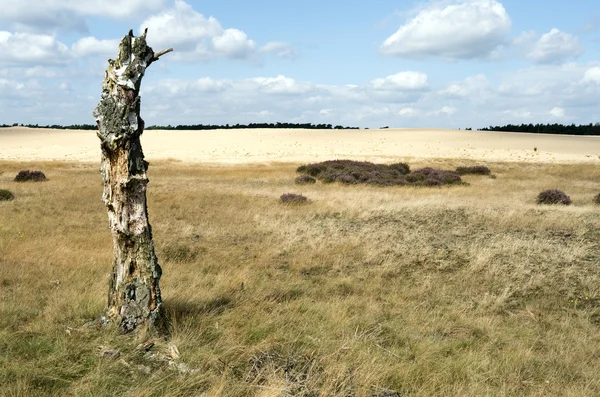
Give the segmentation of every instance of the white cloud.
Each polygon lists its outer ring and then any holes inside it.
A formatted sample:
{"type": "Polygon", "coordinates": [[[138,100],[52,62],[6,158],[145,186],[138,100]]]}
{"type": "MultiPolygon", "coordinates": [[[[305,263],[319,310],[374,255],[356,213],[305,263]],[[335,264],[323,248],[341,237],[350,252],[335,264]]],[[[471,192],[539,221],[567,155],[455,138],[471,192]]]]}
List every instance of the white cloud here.
{"type": "Polygon", "coordinates": [[[146,15],[161,8],[165,4],[165,0],[130,0],[126,1],[118,0],[46,0],[42,1],[36,0],[2,0],[2,13],[0,13],[0,20],[17,30],[22,31],[50,32],[57,29],[87,31],[86,16],[99,16],[117,19],[127,19],[146,15]]]}
{"type": "MultiPolygon", "coordinates": [[[[161,89],[161,95],[144,94],[145,106],[152,107],[171,102],[174,107],[169,113],[173,119],[164,119],[166,112],[156,112],[161,116],[159,123],[234,123],[286,121],[339,124],[368,127],[391,126],[419,127],[479,128],[484,126],[511,123],[547,122],[560,115],[558,107],[574,122],[588,123],[597,120],[597,99],[600,93],[600,85],[581,86],[580,82],[587,72],[588,80],[593,83],[595,67],[600,73],[600,63],[585,64],[538,65],[525,69],[508,71],[497,76],[499,81],[494,84],[483,75],[476,75],[439,87],[429,87],[424,90],[408,91],[407,98],[402,90],[398,96],[382,95],[393,91],[374,89],[372,80],[364,85],[318,85],[296,80],[289,76],[262,77],[236,80],[204,79],[204,87],[222,87],[199,95],[200,89],[191,84],[173,84],[180,88],[176,93],[161,89]],[[184,115],[178,110],[181,103],[192,110],[184,115]],[[448,88],[454,86],[461,95],[449,95],[448,88]],[[260,113],[266,110],[270,112],[261,118],[260,113]]],[[[148,123],[158,123],[149,116],[148,123]]]]}
{"type": "Polygon", "coordinates": [[[213,92],[220,92],[228,89],[232,86],[232,82],[229,80],[215,80],[208,77],[204,77],[197,80],[192,83],[191,88],[204,93],[213,92]]]}
{"type": "Polygon", "coordinates": [[[539,63],[558,63],[570,58],[576,58],[584,52],[584,48],[577,38],[570,34],[562,32],[560,30],[553,28],[550,32],[543,34],[534,46],[532,50],[528,55],[528,58],[539,63]]]}
{"type": "Polygon", "coordinates": [[[58,75],[58,71],[47,68],[52,65],[67,65],[75,58],[81,59],[92,56],[114,57],[117,53],[119,40],[101,40],[94,37],[84,37],[75,42],[70,48],[52,35],[28,33],[14,33],[0,30],[0,51],[3,55],[0,59],[0,64],[17,65],[33,65],[23,70],[26,77],[54,77],[58,75]]]}
{"type": "MultiPolygon", "coordinates": [[[[375,77],[361,85],[332,85],[316,84],[286,75],[265,75],[253,78],[221,79],[211,77],[165,79],[162,73],[154,73],[142,86],[142,116],[148,124],[213,124],[285,121],[339,124],[366,127],[392,126],[419,127],[478,128],[492,124],[550,122],[554,120],[568,120],[577,123],[597,122],[598,98],[600,94],[600,62],[576,63],[535,65],[521,70],[506,70],[495,75],[493,83],[482,74],[455,81],[432,81],[431,76],[410,74],[375,77]]],[[[11,63],[0,67],[0,122],[64,123],[93,122],[90,113],[98,100],[104,66],[96,68],[93,81],[84,71],[73,68],[53,64],[29,67],[11,63]]],[[[74,45],[66,51],[76,52],[74,45]]]]}
{"type": "Polygon", "coordinates": [[[229,80],[216,80],[209,77],[204,77],[196,80],[166,79],[156,84],[142,87],[142,95],[165,97],[176,97],[184,95],[184,96],[196,94],[212,94],[219,93],[231,88],[233,86],[233,82],[229,80]]]}
{"type": "Polygon", "coordinates": [[[307,83],[297,83],[294,79],[286,77],[282,75],[278,75],[277,77],[271,78],[260,77],[248,79],[246,81],[254,85],[259,91],[270,94],[295,94],[306,93],[312,90],[312,86],[307,83]]]}
{"type": "Polygon", "coordinates": [[[355,117],[357,121],[369,120],[370,119],[374,121],[379,121],[383,117],[388,115],[392,112],[388,106],[381,107],[365,106],[360,107],[362,108],[357,109],[355,113],[355,117]]]}
{"type": "Polygon", "coordinates": [[[506,110],[505,109],[504,114],[520,120],[530,119],[532,116],[532,112],[527,110],[520,109],[518,110],[506,110]]]}
{"type": "Polygon", "coordinates": [[[279,58],[286,59],[294,59],[299,57],[299,53],[292,48],[291,44],[284,42],[269,42],[259,50],[264,53],[269,53],[279,58]]]}
{"type": "Polygon", "coordinates": [[[248,39],[247,34],[237,29],[228,29],[223,31],[221,35],[212,37],[212,43],[215,51],[231,58],[247,58],[255,55],[256,47],[256,43],[252,40],[248,39]]]}
{"type": "Polygon", "coordinates": [[[429,7],[422,10],[412,19],[405,24],[395,33],[383,42],[380,48],[381,52],[388,55],[420,59],[424,58],[439,57],[447,59],[464,59],[488,57],[503,43],[511,25],[510,19],[502,4],[494,0],[475,0],[441,7],[440,3],[432,3],[429,7]]]}
{"type": "Polygon", "coordinates": [[[112,40],[100,40],[94,37],[84,37],[75,42],[72,46],[73,55],[78,57],[93,56],[97,55],[99,56],[116,57],[120,40],[116,39],[112,40]]]}
{"type": "Polygon", "coordinates": [[[205,39],[221,35],[224,31],[219,22],[213,17],[206,18],[201,14],[195,11],[192,6],[181,0],[176,0],[173,7],[149,18],[142,22],[140,26],[140,32],[148,27],[148,40],[151,45],[159,47],[175,47],[179,53],[189,51],[193,51],[199,46],[204,46],[205,39]]]}
{"type": "Polygon", "coordinates": [[[580,83],[584,84],[593,84],[600,85],[600,67],[593,67],[585,71],[584,77],[581,79],[580,83]]]}
{"type": "Polygon", "coordinates": [[[455,107],[447,106],[443,106],[441,109],[435,112],[434,113],[434,114],[439,115],[444,114],[448,116],[450,116],[456,113],[457,109],[455,107]]]}
{"type": "Polygon", "coordinates": [[[521,45],[530,43],[534,41],[539,36],[533,30],[529,30],[522,33],[519,36],[512,40],[512,44],[515,45],[521,45]]]}
{"type": "Polygon", "coordinates": [[[519,83],[515,83],[509,82],[501,84],[498,88],[498,93],[505,96],[510,97],[532,97],[539,96],[543,93],[548,89],[546,81],[532,81],[529,85],[524,85],[519,83]]]}
{"type": "Polygon", "coordinates": [[[50,64],[65,63],[69,55],[69,48],[54,37],[55,36],[25,33],[13,33],[5,31],[0,31],[0,52],[2,56],[0,59],[0,64],[4,63],[13,64],[17,63],[22,64],[32,63],[37,64],[50,64]]]}
{"type": "Polygon", "coordinates": [[[476,95],[482,95],[486,91],[490,90],[492,87],[490,82],[485,75],[479,73],[478,75],[467,77],[464,81],[460,82],[452,83],[444,89],[440,91],[440,95],[451,97],[466,97],[476,95]]]}
{"type": "Polygon", "coordinates": [[[565,109],[558,107],[553,107],[549,112],[549,114],[557,118],[561,118],[565,116],[565,109]]]}
{"type": "MultiPolygon", "coordinates": [[[[166,4],[166,0],[129,0],[125,1],[121,0],[88,0],[84,1],[78,0],[55,0],[51,2],[61,5],[68,9],[72,9],[77,12],[86,15],[104,16],[112,18],[121,19],[139,16],[160,9],[166,4]]],[[[46,0],[45,3],[49,2],[46,0]]]]}
{"type": "Polygon", "coordinates": [[[16,81],[5,79],[0,79],[0,87],[4,88],[3,89],[2,92],[5,93],[17,91],[22,90],[25,88],[25,84],[16,81]]]}
{"type": "Polygon", "coordinates": [[[417,115],[418,114],[417,110],[416,110],[412,108],[402,108],[398,113],[398,115],[405,117],[413,117],[417,115]]]}
{"type": "Polygon", "coordinates": [[[422,90],[428,88],[428,84],[427,82],[428,78],[426,74],[412,71],[406,71],[391,75],[384,78],[378,78],[371,81],[372,87],[379,90],[422,90]]]}
{"type": "Polygon", "coordinates": [[[325,116],[329,116],[334,114],[337,113],[337,109],[321,109],[319,112],[320,115],[325,116]]]}
{"type": "Polygon", "coordinates": [[[246,112],[243,114],[247,115],[257,117],[260,121],[264,121],[267,117],[267,119],[270,118],[276,114],[272,112],[267,110],[260,110],[262,111],[250,112],[246,112]]]}
{"type": "Polygon", "coordinates": [[[155,48],[166,48],[173,47],[176,51],[169,59],[179,61],[206,61],[219,57],[234,59],[245,59],[257,62],[260,58],[260,53],[271,52],[280,57],[288,57],[293,53],[289,44],[277,42],[270,43],[261,48],[241,30],[233,28],[224,29],[216,18],[211,16],[207,18],[202,14],[195,11],[191,5],[182,0],[175,0],[172,7],[148,18],[140,26],[140,31],[148,27],[148,43],[155,48]]]}

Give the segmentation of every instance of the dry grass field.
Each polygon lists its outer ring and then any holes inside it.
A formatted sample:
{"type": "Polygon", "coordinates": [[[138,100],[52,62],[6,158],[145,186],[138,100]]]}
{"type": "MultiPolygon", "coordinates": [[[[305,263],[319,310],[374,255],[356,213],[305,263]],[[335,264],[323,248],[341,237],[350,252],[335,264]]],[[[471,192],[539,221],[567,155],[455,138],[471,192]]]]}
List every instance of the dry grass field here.
{"type": "MultiPolygon", "coordinates": [[[[591,200],[600,190],[600,167],[588,164],[485,163],[497,177],[464,176],[469,185],[437,188],[353,186],[334,184],[294,185],[296,164],[213,167],[167,161],[150,163],[148,201],[158,258],[164,270],[161,284],[170,334],[147,349],[137,347],[147,339],[83,326],[102,312],[113,254],[97,164],[48,162],[26,163],[0,161],[0,189],[11,189],[16,199],[0,203],[0,395],[13,396],[445,396],[600,396],[600,274],[600,210],[591,200]],[[572,197],[572,206],[538,206],[535,195],[548,188],[560,188],[572,197]],[[39,183],[16,183],[11,180],[22,169],[41,169],[50,180],[39,183]],[[285,192],[303,193],[312,202],[294,206],[281,204],[278,197],[285,192]],[[112,348],[121,354],[104,354],[112,348]]],[[[467,161],[430,160],[409,165],[453,169],[467,161]]]]}

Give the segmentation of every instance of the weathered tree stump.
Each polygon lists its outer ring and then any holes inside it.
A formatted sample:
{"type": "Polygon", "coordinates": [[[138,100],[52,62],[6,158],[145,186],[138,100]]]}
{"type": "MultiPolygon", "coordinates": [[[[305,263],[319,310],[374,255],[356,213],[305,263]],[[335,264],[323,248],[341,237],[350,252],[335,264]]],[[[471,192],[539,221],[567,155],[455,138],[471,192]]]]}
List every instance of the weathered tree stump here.
{"type": "Polygon", "coordinates": [[[162,311],[162,304],[159,282],[162,272],[154,250],[151,227],[148,220],[146,194],[148,162],[144,160],[140,139],[144,126],[140,113],[140,100],[139,93],[141,82],[147,67],[170,49],[155,53],[146,43],[146,33],[136,38],[131,31],[120,42],[117,59],[110,59],[103,83],[101,99],[93,113],[98,127],[97,135],[100,139],[102,152],[100,172],[104,185],[102,199],[107,208],[114,249],[114,261],[108,289],[108,300],[105,317],[115,323],[123,333],[144,329],[151,333],[156,333],[162,311]]]}

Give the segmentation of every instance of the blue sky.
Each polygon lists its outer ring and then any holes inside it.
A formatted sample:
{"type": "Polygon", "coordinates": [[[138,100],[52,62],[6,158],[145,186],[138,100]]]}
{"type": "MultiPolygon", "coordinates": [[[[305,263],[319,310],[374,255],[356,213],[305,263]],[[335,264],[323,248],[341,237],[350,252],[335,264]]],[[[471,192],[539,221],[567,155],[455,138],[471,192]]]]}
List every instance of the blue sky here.
{"type": "Polygon", "coordinates": [[[176,50],[148,68],[142,89],[142,116],[148,125],[271,122],[307,122],[367,126],[471,128],[510,123],[587,123],[600,121],[600,2],[591,0],[567,1],[509,0],[375,1],[249,1],[119,0],[4,0],[0,27],[0,123],[56,124],[93,123],[91,113],[99,98],[106,60],[116,55],[118,40],[131,29],[149,28],[148,41],[155,51],[170,46],[176,50]]]}

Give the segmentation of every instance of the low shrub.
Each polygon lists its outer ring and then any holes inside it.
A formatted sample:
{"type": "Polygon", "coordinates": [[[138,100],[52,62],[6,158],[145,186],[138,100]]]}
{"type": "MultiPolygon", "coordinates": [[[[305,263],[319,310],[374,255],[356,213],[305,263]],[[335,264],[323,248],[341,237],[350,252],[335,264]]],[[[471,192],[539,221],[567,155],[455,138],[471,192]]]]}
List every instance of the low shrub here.
{"type": "Polygon", "coordinates": [[[0,201],[7,201],[12,200],[14,199],[14,195],[8,190],[2,189],[0,189],[0,201]]]}
{"type": "Polygon", "coordinates": [[[395,170],[405,175],[410,173],[410,168],[408,164],[404,163],[394,163],[396,164],[391,164],[387,167],[390,169],[395,170]]]}
{"type": "Polygon", "coordinates": [[[346,185],[361,184],[368,184],[382,186],[400,186],[404,185],[427,186],[437,186],[463,183],[457,172],[429,168],[425,168],[411,172],[408,164],[398,163],[387,165],[362,161],[344,160],[332,160],[318,163],[304,165],[297,168],[297,172],[302,173],[307,176],[315,178],[325,183],[339,182],[346,185]]]}
{"type": "Polygon", "coordinates": [[[427,178],[427,176],[421,173],[412,173],[408,175],[407,175],[405,179],[408,182],[413,184],[418,183],[420,183],[426,180],[427,178]]]}
{"type": "Polygon", "coordinates": [[[557,204],[570,205],[572,202],[569,196],[568,196],[562,191],[558,189],[549,189],[543,191],[538,194],[537,199],[537,204],[557,204]]]}
{"type": "Polygon", "coordinates": [[[301,194],[289,193],[285,193],[280,196],[280,200],[282,203],[289,204],[303,204],[308,202],[308,201],[307,197],[306,197],[301,194]]]}
{"type": "Polygon", "coordinates": [[[307,184],[312,184],[316,183],[316,179],[309,175],[305,174],[296,177],[295,179],[295,183],[298,184],[302,185],[307,184]]]}
{"type": "Polygon", "coordinates": [[[460,175],[465,175],[469,174],[478,175],[489,175],[491,174],[491,170],[486,166],[480,165],[476,166],[458,167],[456,168],[456,172],[460,175]]]}
{"type": "Polygon", "coordinates": [[[452,171],[443,170],[426,167],[421,169],[416,170],[407,176],[407,181],[411,177],[421,181],[424,181],[428,179],[434,179],[440,181],[444,185],[449,185],[458,184],[462,183],[462,179],[456,172],[452,171]]]}
{"type": "Polygon", "coordinates": [[[427,178],[423,183],[424,186],[442,186],[443,184],[441,181],[434,178],[427,178]]]}
{"type": "Polygon", "coordinates": [[[594,196],[593,201],[596,204],[600,204],[600,193],[598,193],[598,194],[594,196]]]}
{"type": "Polygon", "coordinates": [[[26,170],[21,170],[17,175],[14,180],[14,181],[19,182],[23,182],[30,181],[37,182],[46,181],[47,179],[44,173],[40,171],[26,170]]]}
{"type": "Polygon", "coordinates": [[[304,173],[310,176],[315,177],[317,176],[321,173],[326,170],[327,167],[318,163],[316,164],[311,164],[305,165],[298,167],[297,172],[302,173],[304,173]]]}

